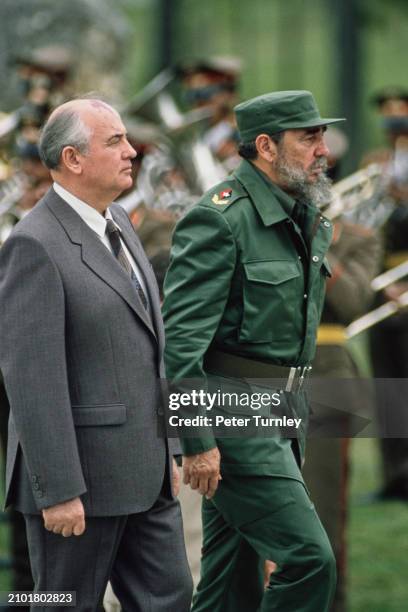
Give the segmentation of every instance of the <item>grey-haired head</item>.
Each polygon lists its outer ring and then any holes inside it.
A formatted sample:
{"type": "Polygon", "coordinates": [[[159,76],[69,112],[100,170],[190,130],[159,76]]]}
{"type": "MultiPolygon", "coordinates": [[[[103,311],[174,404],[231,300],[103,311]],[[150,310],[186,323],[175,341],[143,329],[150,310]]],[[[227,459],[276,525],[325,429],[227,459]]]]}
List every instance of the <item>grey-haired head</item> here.
{"type": "Polygon", "coordinates": [[[75,147],[82,154],[86,154],[89,147],[89,141],[91,134],[91,130],[84,122],[75,108],[68,106],[52,114],[45,124],[42,130],[39,145],[39,150],[41,158],[44,164],[51,170],[57,169],[60,163],[62,150],[67,146],[75,147]]]}

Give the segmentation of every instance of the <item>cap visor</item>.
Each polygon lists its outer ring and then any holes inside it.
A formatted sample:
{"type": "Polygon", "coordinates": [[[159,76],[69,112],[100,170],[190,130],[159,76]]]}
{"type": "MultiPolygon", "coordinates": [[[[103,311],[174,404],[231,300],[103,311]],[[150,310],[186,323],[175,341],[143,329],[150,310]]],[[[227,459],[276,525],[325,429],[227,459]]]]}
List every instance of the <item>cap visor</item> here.
{"type": "Polygon", "coordinates": [[[346,121],[346,118],[321,118],[319,119],[314,119],[307,121],[300,122],[292,125],[291,127],[285,129],[294,129],[309,128],[323,126],[335,123],[346,121]]]}

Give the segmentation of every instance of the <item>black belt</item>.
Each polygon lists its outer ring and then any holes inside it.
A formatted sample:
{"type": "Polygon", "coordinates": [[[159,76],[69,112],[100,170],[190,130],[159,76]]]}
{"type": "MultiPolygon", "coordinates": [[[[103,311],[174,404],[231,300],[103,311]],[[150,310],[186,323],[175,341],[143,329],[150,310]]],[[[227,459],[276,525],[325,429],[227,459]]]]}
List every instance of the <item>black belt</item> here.
{"type": "Polygon", "coordinates": [[[256,378],[279,379],[283,382],[284,390],[288,392],[294,392],[300,390],[306,377],[310,374],[313,366],[296,366],[290,367],[280,366],[252,359],[246,358],[221,351],[215,350],[209,350],[205,356],[204,365],[205,370],[232,378],[240,378],[245,379],[256,378]]]}

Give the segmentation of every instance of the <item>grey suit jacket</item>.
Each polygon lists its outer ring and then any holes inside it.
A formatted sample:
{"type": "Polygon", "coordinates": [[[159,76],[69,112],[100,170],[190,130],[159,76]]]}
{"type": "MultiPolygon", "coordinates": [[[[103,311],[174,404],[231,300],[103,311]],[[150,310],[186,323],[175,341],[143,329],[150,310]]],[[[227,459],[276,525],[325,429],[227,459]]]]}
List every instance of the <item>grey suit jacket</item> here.
{"type": "Polygon", "coordinates": [[[111,207],[113,217],[121,227],[123,238],[144,276],[151,306],[151,316],[145,311],[127,274],[98,238],[67,203],[51,189],[28,216],[20,222],[0,251],[0,365],[11,407],[6,475],[7,503],[14,503],[19,510],[30,513],[80,495],[88,516],[112,516],[144,511],[153,504],[161,489],[169,445],[163,437],[160,377],[164,375],[162,360],[164,339],[157,286],[152,270],[126,214],[117,204],[111,207]]]}

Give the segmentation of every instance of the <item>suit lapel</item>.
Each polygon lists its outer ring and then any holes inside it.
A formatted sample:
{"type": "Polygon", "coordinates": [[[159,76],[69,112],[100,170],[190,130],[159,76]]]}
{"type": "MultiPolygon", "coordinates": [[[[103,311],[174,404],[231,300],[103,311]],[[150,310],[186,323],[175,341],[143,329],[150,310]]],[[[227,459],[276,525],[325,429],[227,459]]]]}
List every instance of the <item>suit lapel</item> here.
{"type": "Polygon", "coordinates": [[[128,218],[122,218],[126,215],[121,210],[119,215],[115,207],[111,207],[111,212],[115,221],[121,229],[122,233],[122,237],[127,247],[143,276],[148,293],[155,329],[159,344],[160,355],[164,348],[164,336],[159,295],[156,279],[151,266],[143,250],[135,236],[135,232],[128,218]]]}
{"type": "Polygon", "coordinates": [[[145,310],[130,279],[117,261],[102,243],[98,237],[69,205],[52,190],[49,191],[45,199],[45,203],[64,228],[71,241],[81,246],[82,262],[124,299],[129,306],[143,322],[155,338],[155,331],[149,316],[145,310]]]}

